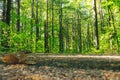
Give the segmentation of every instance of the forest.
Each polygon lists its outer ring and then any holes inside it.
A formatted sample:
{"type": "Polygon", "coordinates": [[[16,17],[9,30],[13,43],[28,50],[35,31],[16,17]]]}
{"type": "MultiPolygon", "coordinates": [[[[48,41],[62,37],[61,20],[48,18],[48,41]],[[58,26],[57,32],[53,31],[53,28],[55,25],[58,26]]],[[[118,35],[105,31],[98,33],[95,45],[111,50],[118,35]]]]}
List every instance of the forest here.
{"type": "Polygon", "coordinates": [[[120,51],[120,0],[0,0],[0,52],[14,52],[24,50],[30,51],[36,53],[54,53],[52,54],[62,53],[67,54],[65,53],[72,54],[118,54],[120,51]]]}
{"type": "Polygon", "coordinates": [[[120,0],[0,0],[0,80],[120,80],[120,0]]]}

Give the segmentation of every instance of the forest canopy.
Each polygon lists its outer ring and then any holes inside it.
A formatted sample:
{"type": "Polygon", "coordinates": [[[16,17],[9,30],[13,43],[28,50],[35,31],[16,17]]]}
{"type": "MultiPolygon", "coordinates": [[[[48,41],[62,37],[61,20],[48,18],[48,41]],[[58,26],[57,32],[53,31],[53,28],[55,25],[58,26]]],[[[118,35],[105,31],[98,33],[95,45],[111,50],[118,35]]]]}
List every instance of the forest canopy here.
{"type": "Polygon", "coordinates": [[[60,53],[79,54],[92,54],[96,53],[101,54],[118,53],[120,52],[120,0],[0,0],[0,52],[13,52],[17,51],[26,50],[33,52],[46,53],[60,53]]]}

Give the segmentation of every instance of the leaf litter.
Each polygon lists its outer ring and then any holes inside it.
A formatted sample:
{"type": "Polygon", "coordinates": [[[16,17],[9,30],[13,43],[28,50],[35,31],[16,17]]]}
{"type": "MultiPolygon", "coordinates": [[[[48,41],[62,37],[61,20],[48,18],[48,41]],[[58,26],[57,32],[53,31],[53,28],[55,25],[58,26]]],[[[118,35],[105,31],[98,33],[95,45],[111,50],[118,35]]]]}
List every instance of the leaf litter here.
{"type": "Polygon", "coordinates": [[[60,58],[38,58],[36,64],[30,64],[32,65],[26,64],[20,64],[8,65],[1,63],[0,66],[0,80],[120,80],[120,62],[118,61],[114,62],[116,61],[107,62],[109,61],[99,60],[82,59],[78,59],[60,58]]]}

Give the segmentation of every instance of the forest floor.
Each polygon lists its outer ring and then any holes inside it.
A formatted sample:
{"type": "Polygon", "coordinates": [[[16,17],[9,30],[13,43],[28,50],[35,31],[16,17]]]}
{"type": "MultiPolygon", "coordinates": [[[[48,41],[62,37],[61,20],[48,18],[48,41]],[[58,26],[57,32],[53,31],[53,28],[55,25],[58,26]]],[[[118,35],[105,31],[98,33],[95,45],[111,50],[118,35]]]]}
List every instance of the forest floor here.
{"type": "Polygon", "coordinates": [[[36,62],[35,64],[21,64],[9,65],[2,63],[0,63],[0,80],[120,80],[120,56],[90,56],[84,55],[86,56],[80,55],[67,55],[69,56],[61,55],[43,55],[35,54],[37,55],[32,55],[28,57],[28,60],[32,60],[36,62]]]}

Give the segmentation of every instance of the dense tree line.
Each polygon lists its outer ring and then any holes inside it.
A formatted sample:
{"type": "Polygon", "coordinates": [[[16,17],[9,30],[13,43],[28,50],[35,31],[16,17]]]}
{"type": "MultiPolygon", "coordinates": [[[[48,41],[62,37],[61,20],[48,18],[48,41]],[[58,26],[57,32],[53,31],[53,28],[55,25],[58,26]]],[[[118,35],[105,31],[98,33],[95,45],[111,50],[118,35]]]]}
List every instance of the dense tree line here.
{"type": "Polygon", "coordinates": [[[28,50],[34,52],[56,53],[119,53],[120,43],[119,45],[120,39],[120,7],[119,0],[0,0],[1,6],[1,10],[0,33],[0,51],[11,51],[28,50]]]}

